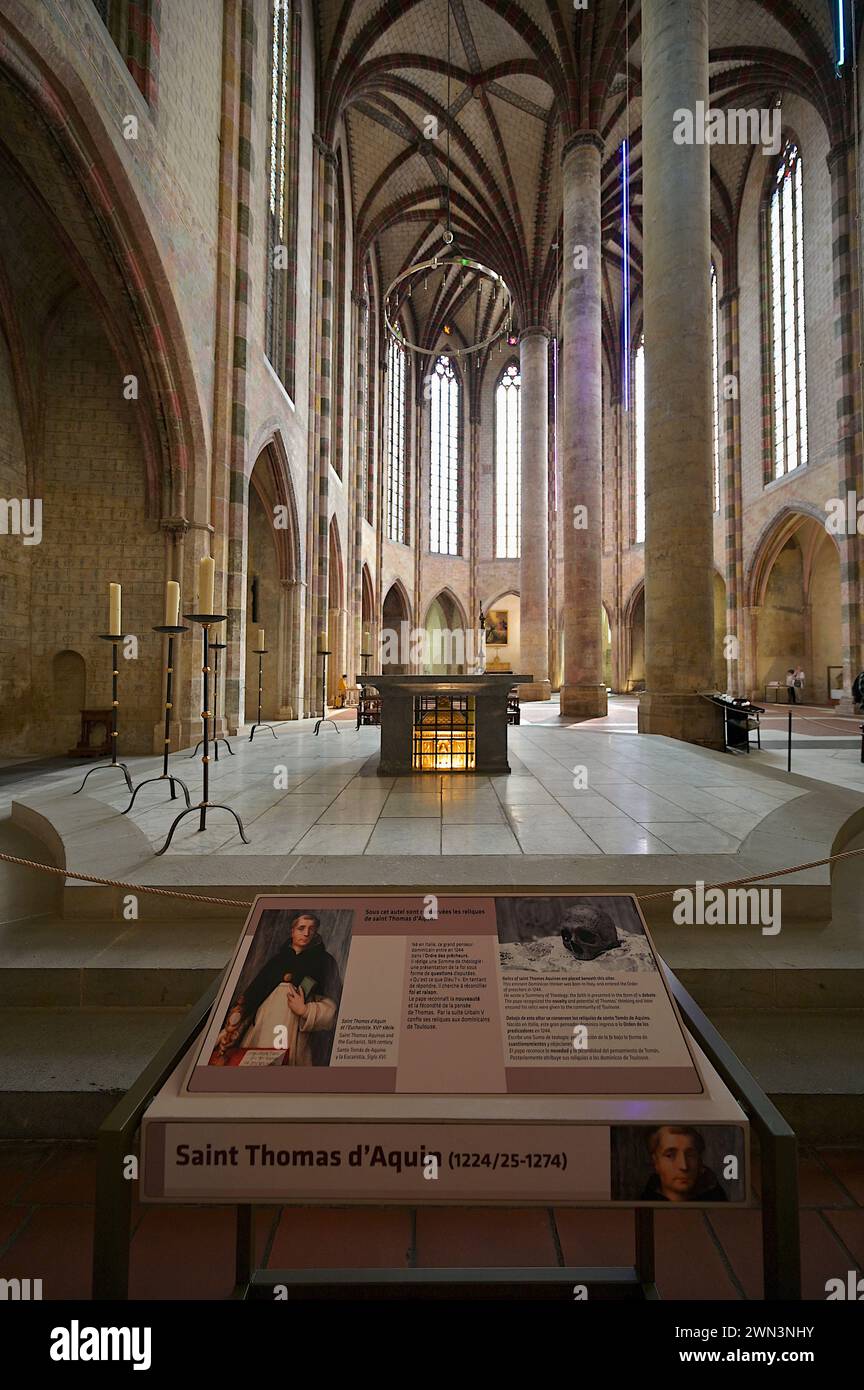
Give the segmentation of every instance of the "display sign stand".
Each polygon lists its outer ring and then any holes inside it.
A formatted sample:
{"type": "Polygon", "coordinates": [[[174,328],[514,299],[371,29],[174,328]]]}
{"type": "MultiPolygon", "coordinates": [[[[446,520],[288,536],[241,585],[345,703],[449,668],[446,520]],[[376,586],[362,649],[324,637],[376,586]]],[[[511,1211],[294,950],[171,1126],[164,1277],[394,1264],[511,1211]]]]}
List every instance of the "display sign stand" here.
{"type": "MultiPolygon", "coordinates": [[[[230,1204],[237,1208],[236,1297],[268,1299],[281,1284],[295,1297],[414,1296],[571,1298],[575,1283],[607,1298],[656,1298],[652,1215],[667,1181],[654,1136],[688,1136],[699,1149],[700,1184],[674,1203],[747,1202],[747,1122],[760,1138],[765,1298],[800,1298],[796,1140],[788,1125],[675,977],[659,960],[626,895],[556,895],[540,888],[518,894],[440,893],[442,921],[431,924],[434,941],[417,935],[417,889],[347,895],[338,891],[257,900],[224,977],[209,990],[101,1127],[98,1138],[93,1295],[100,1300],[128,1297],[131,1185],[124,1177],[125,1160],[143,1129],[139,1201],[230,1204]],[[615,1206],[635,1209],[635,1263],[626,1268],[484,1269],[255,1270],[252,1252],[252,1206],[283,1204],[288,1190],[294,1204],[615,1206]],[[264,1034],[284,990],[297,1001],[283,941],[316,916],[321,940],[341,963],[334,1038],[325,1057],[273,1056],[264,1034]],[[578,1062],[555,1041],[554,1016],[563,1010],[569,1021],[569,996],[582,1011],[598,1000],[601,1011],[591,1025],[593,1054],[578,1062]],[[462,983],[472,1010],[468,1016],[440,998],[424,1013],[429,991],[447,969],[462,983]],[[586,906],[619,924],[616,944],[586,946],[586,906]],[[416,1161],[401,1168],[392,1158],[419,1150],[438,1153],[442,1182],[424,1183],[416,1161]],[[363,992],[372,989],[369,1017],[386,1032],[388,1009],[401,1025],[395,1041],[363,1029],[363,992]],[[741,1154],[741,1176],[724,1171],[720,1193],[718,1154],[741,1154]],[[253,1000],[254,1026],[235,1026],[242,1002],[253,1000]],[[644,1183],[643,1168],[650,1150],[658,1176],[644,1183]],[[548,1046],[544,1067],[535,1066],[536,1048],[548,1046]],[[477,1024],[477,995],[485,1004],[487,1016],[477,1024]],[[462,1073],[452,1072],[453,1041],[462,1073]]],[[[315,1001],[315,980],[303,978],[302,996],[315,1001]]],[[[458,985],[450,984],[448,998],[458,1002],[458,985]]]]}

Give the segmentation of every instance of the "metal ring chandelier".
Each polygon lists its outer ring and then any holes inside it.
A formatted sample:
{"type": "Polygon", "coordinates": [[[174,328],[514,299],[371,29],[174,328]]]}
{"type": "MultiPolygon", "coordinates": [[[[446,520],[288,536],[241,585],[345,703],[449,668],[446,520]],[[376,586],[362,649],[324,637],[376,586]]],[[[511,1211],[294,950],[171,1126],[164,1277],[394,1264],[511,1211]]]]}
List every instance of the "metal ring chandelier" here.
{"type": "Polygon", "coordinates": [[[481,263],[466,257],[435,256],[430,259],[413,264],[394,278],[387,290],[384,299],[384,316],[388,333],[404,348],[433,358],[442,355],[442,347],[426,348],[411,342],[402,331],[398,322],[398,314],[404,300],[397,293],[399,286],[408,282],[407,298],[411,297],[415,278],[442,269],[446,279],[451,267],[455,268],[455,274],[473,272],[478,282],[486,281],[502,294],[504,313],[498,327],[482,341],[462,348],[448,347],[443,350],[446,356],[461,358],[482,350],[490,345],[504,333],[510,334],[512,329],[513,301],[511,292],[501,276],[481,263]]]}

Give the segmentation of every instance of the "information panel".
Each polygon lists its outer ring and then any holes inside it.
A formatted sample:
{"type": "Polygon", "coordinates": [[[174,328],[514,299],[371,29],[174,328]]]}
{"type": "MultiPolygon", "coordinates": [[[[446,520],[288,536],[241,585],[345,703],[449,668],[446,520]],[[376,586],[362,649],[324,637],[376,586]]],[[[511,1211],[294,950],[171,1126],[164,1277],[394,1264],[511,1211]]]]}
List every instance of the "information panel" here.
{"type": "Polygon", "coordinates": [[[232,1094],[447,1094],[696,1095],[703,1084],[635,898],[627,895],[560,895],[510,895],[262,897],[256,900],[186,1083],[189,1093],[232,1094]]]}
{"type": "Polygon", "coordinates": [[[748,1127],[745,1115],[684,1029],[634,897],[612,894],[462,892],[425,896],[400,893],[325,893],[257,898],[204,1031],[144,1115],[141,1196],[143,1201],[574,1204],[582,1205],[743,1204],[748,1200],[748,1127]]]}

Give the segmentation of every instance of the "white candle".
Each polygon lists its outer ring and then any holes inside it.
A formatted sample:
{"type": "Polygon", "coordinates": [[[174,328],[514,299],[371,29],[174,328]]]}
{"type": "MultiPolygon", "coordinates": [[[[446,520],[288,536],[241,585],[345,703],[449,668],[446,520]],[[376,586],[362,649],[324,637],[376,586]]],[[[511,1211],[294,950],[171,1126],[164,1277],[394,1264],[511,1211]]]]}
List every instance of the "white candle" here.
{"type": "Polygon", "coordinates": [[[164,626],[179,626],[180,589],[179,582],[167,581],[165,595],[165,607],[164,626]]]}
{"type": "Polygon", "coordinates": [[[257,636],[257,651],[261,652],[265,652],[264,638],[265,634],[263,628],[259,628],[257,636]]]}
{"type": "Polygon", "coordinates": [[[210,557],[205,555],[200,561],[199,570],[199,587],[198,610],[200,614],[212,614],[214,609],[215,561],[210,557]]]}
{"type": "Polygon", "coordinates": [[[109,635],[116,636],[121,635],[122,631],[121,622],[121,585],[117,583],[109,583],[109,635]]]}

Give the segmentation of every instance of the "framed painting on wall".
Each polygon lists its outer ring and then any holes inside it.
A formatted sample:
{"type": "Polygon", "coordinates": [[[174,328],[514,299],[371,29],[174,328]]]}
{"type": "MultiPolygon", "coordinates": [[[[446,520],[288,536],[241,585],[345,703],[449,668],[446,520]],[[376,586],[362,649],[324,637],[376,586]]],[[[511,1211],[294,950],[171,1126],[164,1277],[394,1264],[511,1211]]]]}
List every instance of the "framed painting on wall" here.
{"type": "Polygon", "coordinates": [[[486,623],[486,644],[494,646],[508,646],[508,610],[491,610],[487,616],[486,623]]]}

